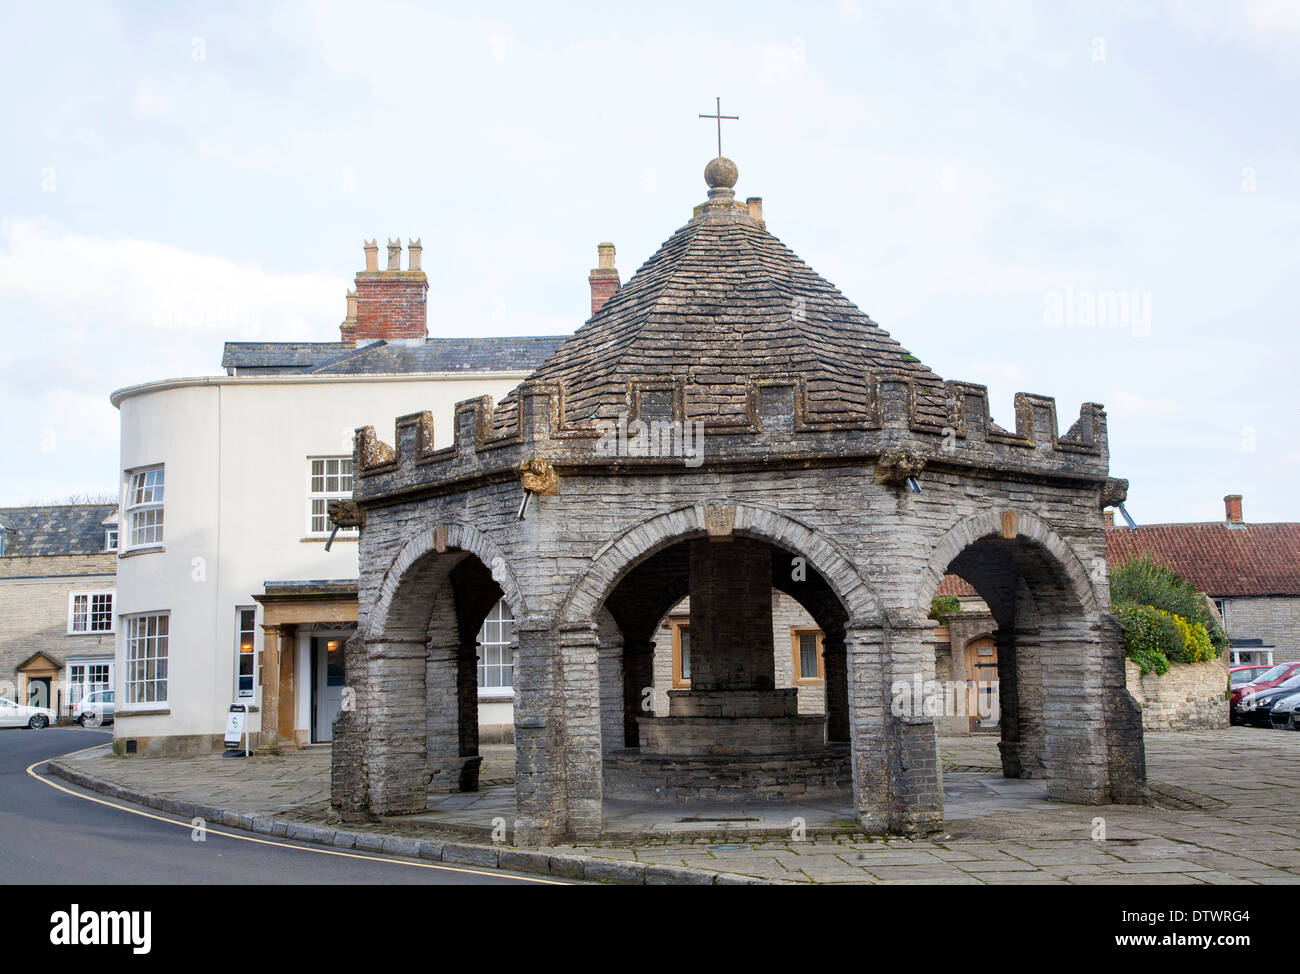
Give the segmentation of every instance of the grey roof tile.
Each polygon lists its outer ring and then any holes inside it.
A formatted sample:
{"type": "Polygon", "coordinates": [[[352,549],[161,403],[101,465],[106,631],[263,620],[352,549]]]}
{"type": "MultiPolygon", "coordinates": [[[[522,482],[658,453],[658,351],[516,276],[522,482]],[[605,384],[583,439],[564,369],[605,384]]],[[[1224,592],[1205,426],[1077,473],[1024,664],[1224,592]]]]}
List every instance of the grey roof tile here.
{"type": "Polygon", "coordinates": [[[16,557],[104,553],[105,519],[117,511],[116,504],[91,505],[56,505],[16,508],[0,508],[0,524],[7,532],[5,555],[16,557]]]}

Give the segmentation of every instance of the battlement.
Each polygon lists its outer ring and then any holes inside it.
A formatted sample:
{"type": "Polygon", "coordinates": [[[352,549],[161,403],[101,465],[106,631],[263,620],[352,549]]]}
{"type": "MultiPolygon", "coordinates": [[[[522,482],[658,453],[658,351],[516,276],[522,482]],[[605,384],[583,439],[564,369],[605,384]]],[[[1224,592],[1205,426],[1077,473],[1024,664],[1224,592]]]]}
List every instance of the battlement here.
{"type": "Polygon", "coordinates": [[[617,420],[568,419],[562,383],[525,382],[499,407],[488,396],[462,401],[454,408],[452,445],[435,449],[434,420],[428,411],[398,417],[392,446],[379,440],[372,426],[357,429],[355,452],[358,497],[386,493],[404,486],[446,484],[507,471],[536,456],[562,467],[616,466],[620,468],[695,465],[678,447],[700,436],[699,463],[868,458],[900,448],[927,458],[929,463],[1030,473],[1061,473],[1104,480],[1108,472],[1106,413],[1099,403],[1083,403],[1078,419],[1061,435],[1053,398],[1022,392],[1014,396],[1015,428],[1009,431],[991,420],[986,386],[960,381],[925,384],[906,371],[879,371],[868,377],[866,401],[859,412],[827,412],[813,407],[803,377],[775,374],[748,382],[745,414],[725,418],[695,415],[688,385],[682,380],[631,381],[627,384],[625,410],[617,420]]]}

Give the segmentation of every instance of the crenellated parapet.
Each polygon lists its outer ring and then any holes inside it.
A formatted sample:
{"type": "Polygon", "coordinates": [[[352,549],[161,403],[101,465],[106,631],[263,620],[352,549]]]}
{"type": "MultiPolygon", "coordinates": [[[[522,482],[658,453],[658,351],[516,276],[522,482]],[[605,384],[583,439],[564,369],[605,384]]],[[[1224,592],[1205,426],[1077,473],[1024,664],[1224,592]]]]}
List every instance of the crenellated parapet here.
{"type": "Polygon", "coordinates": [[[1108,475],[1106,415],[1101,404],[1083,403],[1079,417],[1064,434],[1060,433],[1054,399],[1022,392],[1014,396],[1015,429],[1008,430],[991,420],[986,386],[958,381],[924,384],[908,371],[879,371],[868,376],[866,400],[859,411],[830,413],[816,409],[802,376],[775,374],[747,381],[746,412],[726,417],[703,415],[692,400],[692,387],[683,380],[628,381],[624,412],[614,420],[569,417],[562,382],[524,382],[499,406],[488,396],[462,401],[454,407],[452,444],[435,449],[434,420],[429,411],[398,417],[391,447],[378,439],[372,426],[356,430],[357,496],[375,495],[415,485],[446,485],[517,470],[532,457],[544,457],[560,468],[595,467],[638,469],[716,464],[803,462],[827,458],[876,460],[890,450],[925,458],[928,465],[1067,475],[1103,483],[1108,475]]]}

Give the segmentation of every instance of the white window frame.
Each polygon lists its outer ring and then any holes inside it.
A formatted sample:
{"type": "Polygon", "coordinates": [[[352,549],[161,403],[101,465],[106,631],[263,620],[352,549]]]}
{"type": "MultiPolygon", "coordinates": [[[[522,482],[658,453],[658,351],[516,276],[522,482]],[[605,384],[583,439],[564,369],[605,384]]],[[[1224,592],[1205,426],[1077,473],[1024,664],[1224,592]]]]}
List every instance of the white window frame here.
{"type": "Polygon", "coordinates": [[[165,464],[152,465],[127,471],[127,485],[124,506],[124,519],[126,531],[126,546],[122,545],[119,534],[119,549],[128,551],[163,547],[165,539],[164,503],[165,499],[165,464]],[[156,531],[156,538],[137,542],[136,517],[149,518],[156,513],[156,523],[144,525],[140,533],[156,531]],[[149,484],[149,475],[155,472],[159,474],[158,483],[149,484]]]}
{"type": "Polygon", "coordinates": [[[115,592],[111,590],[101,590],[99,591],[74,591],[69,593],[67,631],[67,635],[100,635],[116,633],[114,610],[115,592]],[[109,601],[107,609],[108,628],[92,628],[90,624],[94,615],[94,599],[107,597],[109,601]],[[76,628],[76,603],[79,598],[86,598],[86,607],[85,628],[76,628]]]}
{"type": "Polygon", "coordinates": [[[480,697],[510,699],[514,696],[513,671],[515,636],[515,620],[508,605],[501,599],[493,607],[484,621],[477,635],[478,653],[478,689],[480,697]],[[501,672],[510,682],[506,686],[486,686],[489,668],[501,672]],[[509,623],[510,637],[504,640],[500,639],[501,630],[505,623],[509,623]],[[510,664],[499,662],[503,650],[510,653],[510,664]],[[492,633],[490,626],[495,627],[496,639],[488,639],[492,633]],[[498,662],[489,661],[494,654],[498,662]]]}
{"type": "Polygon", "coordinates": [[[162,611],[125,616],[126,627],[123,658],[126,672],[122,675],[123,697],[117,706],[123,710],[165,708],[168,704],[169,685],[170,629],[170,612],[162,611]],[[147,626],[149,619],[156,620],[155,636],[150,637],[146,631],[143,637],[145,656],[133,656],[133,649],[142,638],[136,630],[140,624],[147,626]],[[137,687],[147,688],[145,693],[137,695],[137,687]],[[165,626],[156,625],[158,620],[165,621],[165,626]],[[151,672],[148,665],[151,661],[155,664],[151,672]],[[159,628],[166,628],[165,632],[158,633],[159,628]],[[154,646],[148,645],[152,638],[154,646]],[[161,683],[162,694],[158,692],[161,683]]]}
{"type": "Polygon", "coordinates": [[[79,702],[92,692],[114,689],[114,679],[115,661],[106,659],[70,659],[67,664],[69,693],[68,708],[79,702]],[[105,667],[108,679],[104,682],[91,682],[84,672],[91,667],[105,667]],[[77,670],[82,670],[80,678],[78,678],[77,670]]]}
{"type": "Polygon", "coordinates": [[[118,550],[119,543],[118,526],[112,525],[105,528],[105,543],[104,552],[114,552],[118,550]]]}
{"type": "MultiPolygon", "coordinates": [[[[322,487],[327,487],[329,477],[337,477],[341,481],[346,476],[350,485],[355,483],[355,472],[352,468],[353,457],[349,455],[333,455],[329,456],[311,456],[307,458],[306,536],[312,538],[328,538],[332,530],[328,515],[329,500],[351,500],[353,492],[351,485],[346,491],[341,489],[334,491],[314,489],[317,476],[326,480],[322,487]],[[327,468],[330,462],[339,462],[339,472],[330,475],[327,468]],[[313,523],[316,517],[324,517],[324,529],[317,530],[313,523]],[[317,501],[322,502],[322,514],[315,514],[314,506],[317,501]],[[323,472],[318,476],[314,469],[317,462],[324,465],[323,472]],[[345,475],[342,471],[344,461],[350,470],[345,475]]],[[[340,528],[337,536],[341,538],[356,538],[358,534],[357,528],[340,528]]]]}

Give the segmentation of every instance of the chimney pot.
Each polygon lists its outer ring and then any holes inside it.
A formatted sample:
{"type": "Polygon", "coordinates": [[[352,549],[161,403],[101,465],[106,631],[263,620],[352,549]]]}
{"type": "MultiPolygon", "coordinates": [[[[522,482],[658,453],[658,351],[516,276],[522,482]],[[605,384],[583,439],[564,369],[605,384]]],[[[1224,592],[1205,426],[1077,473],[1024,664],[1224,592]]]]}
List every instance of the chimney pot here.
{"type": "Polygon", "coordinates": [[[344,341],[360,343],[379,341],[419,342],[427,339],[427,279],[420,266],[422,251],[419,239],[410,240],[408,248],[410,269],[408,273],[400,273],[401,247],[400,239],[388,241],[388,268],[381,272],[378,267],[378,248],[375,240],[367,241],[365,246],[367,261],[366,270],[358,273],[355,279],[355,290],[348,293],[348,318],[341,328],[344,341]]]}
{"type": "Polygon", "coordinates": [[[412,240],[408,238],[408,270],[413,271],[417,271],[421,270],[422,250],[421,238],[417,238],[412,240]]]}
{"type": "Polygon", "coordinates": [[[591,313],[593,317],[617,291],[622,283],[615,267],[615,245],[607,242],[598,244],[598,266],[592,270],[589,276],[591,299],[591,313]]]}
{"type": "Polygon", "coordinates": [[[749,197],[746,201],[750,217],[761,223],[763,222],[762,197],[749,197]]]}
{"type": "Polygon", "coordinates": [[[1226,521],[1229,523],[1243,523],[1242,495],[1238,494],[1231,494],[1224,496],[1226,521]]]}

